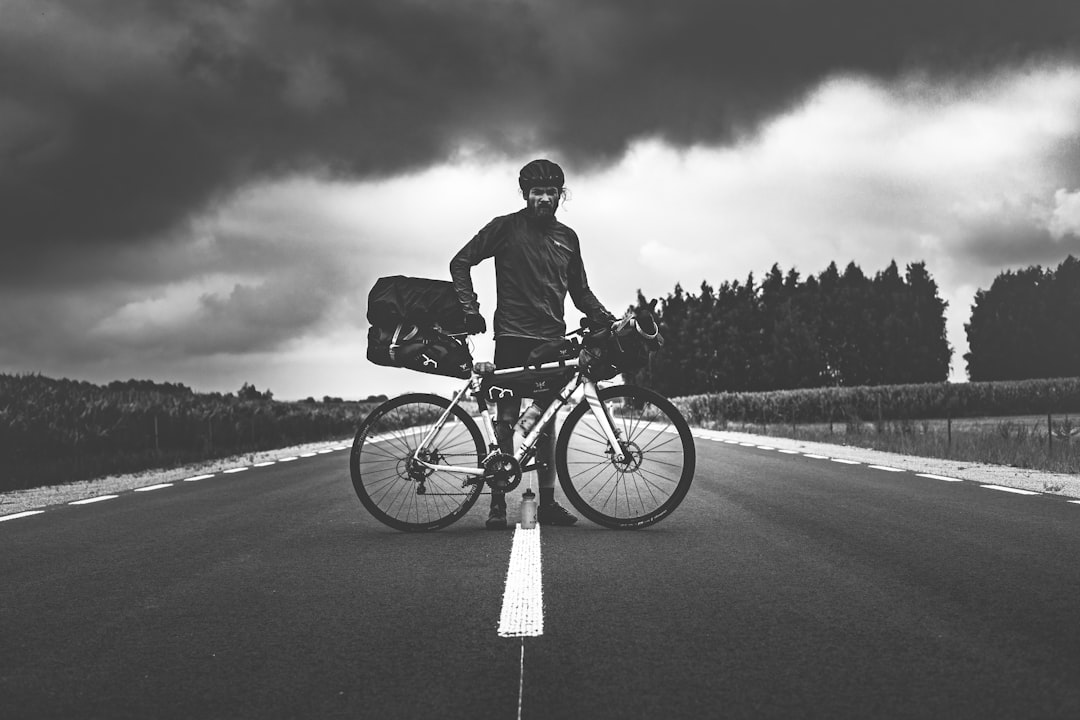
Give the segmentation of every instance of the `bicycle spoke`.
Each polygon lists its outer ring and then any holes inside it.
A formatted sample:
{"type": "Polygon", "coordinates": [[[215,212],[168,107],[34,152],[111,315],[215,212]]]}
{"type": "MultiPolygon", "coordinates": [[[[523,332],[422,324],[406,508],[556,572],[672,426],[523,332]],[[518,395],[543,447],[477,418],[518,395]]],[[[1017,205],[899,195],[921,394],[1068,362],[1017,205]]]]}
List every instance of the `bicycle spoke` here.
{"type": "Polygon", "coordinates": [[[670,402],[648,390],[632,386],[619,386],[601,390],[600,399],[608,408],[623,447],[613,453],[601,423],[587,406],[580,405],[573,410],[559,441],[556,459],[561,483],[569,501],[589,519],[609,527],[630,528],[647,526],[663,518],[681,503],[692,480],[694,465],[694,449],[688,426],[670,402]]]}
{"type": "Polygon", "coordinates": [[[422,465],[419,460],[432,465],[477,467],[483,447],[483,438],[475,424],[461,408],[453,408],[447,414],[448,400],[433,395],[406,395],[388,402],[376,409],[369,424],[358,432],[350,462],[354,487],[363,504],[376,518],[396,528],[406,530],[429,530],[445,526],[469,510],[480,494],[483,486],[476,484],[462,485],[463,475],[422,465]],[[432,421],[440,418],[445,418],[441,426],[432,421]]]}

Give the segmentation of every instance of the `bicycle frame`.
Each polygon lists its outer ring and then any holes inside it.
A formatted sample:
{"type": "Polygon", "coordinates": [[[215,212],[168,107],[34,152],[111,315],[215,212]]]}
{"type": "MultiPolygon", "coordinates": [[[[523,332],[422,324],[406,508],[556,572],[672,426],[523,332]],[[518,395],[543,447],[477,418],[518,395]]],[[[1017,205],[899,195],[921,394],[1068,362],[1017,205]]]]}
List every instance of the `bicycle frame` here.
{"type": "MultiPolygon", "coordinates": [[[[541,433],[567,405],[577,388],[584,388],[584,399],[578,402],[586,402],[603,431],[617,462],[626,458],[615,426],[607,409],[599,399],[597,384],[583,375],[577,368],[580,361],[575,358],[570,360],[545,363],[534,366],[523,366],[494,370],[493,376],[513,374],[527,370],[542,370],[560,368],[576,368],[573,376],[559,391],[530,431],[513,457],[520,465],[530,455],[541,433]]],[[[439,465],[426,462],[421,457],[427,445],[440,431],[449,417],[452,410],[468,394],[472,394],[477,401],[482,419],[480,425],[489,449],[489,454],[499,451],[495,433],[495,420],[488,406],[488,402],[481,394],[481,384],[486,376],[474,372],[467,383],[454,396],[450,404],[418,446],[413,455],[414,462],[429,469],[453,472],[471,476],[483,476],[486,470],[481,467],[439,465]]],[[[531,470],[535,467],[522,467],[522,471],[531,470]]]]}

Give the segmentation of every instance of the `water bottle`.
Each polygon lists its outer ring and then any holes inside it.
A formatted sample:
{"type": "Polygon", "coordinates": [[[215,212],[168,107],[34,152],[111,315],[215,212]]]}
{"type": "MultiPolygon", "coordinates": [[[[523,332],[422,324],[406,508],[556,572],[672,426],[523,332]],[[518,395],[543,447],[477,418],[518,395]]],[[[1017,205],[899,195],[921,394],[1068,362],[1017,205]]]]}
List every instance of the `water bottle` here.
{"type": "Polygon", "coordinates": [[[516,428],[525,437],[533,428],[537,421],[543,413],[543,408],[534,401],[522,414],[519,419],[516,428]]]}
{"type": "Polygon", "coordinates": [[[536,497],[530,487],[523,494],[520,509],[520,524],[523,529],[531,529],[535,527],[536,521],[537,504],[536,497]]]}

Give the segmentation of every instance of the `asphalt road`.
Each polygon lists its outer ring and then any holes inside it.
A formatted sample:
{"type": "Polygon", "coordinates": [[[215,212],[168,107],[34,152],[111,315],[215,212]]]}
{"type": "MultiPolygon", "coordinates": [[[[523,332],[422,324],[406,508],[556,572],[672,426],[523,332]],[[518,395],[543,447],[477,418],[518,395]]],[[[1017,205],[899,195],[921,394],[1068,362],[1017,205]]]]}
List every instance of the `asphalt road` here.
{"type": "Polygon", "coordinates": [[[0,718],[338,718],[759,718],[1078,718],[1080,707],[1080,505],[1046,495],[1019,495],[965,482],[948,481],[701,439],[695,487],[677,513],[648,530],[618,533],[589,524],[542,530],[544,635],[522,639],[498,637],[497,630],[513,533],[484,532],[481,507],[452,528],[426,535],[400,534],[369,519],[351,491],[345,450],[207,478],[0,521],[0,718]]]}

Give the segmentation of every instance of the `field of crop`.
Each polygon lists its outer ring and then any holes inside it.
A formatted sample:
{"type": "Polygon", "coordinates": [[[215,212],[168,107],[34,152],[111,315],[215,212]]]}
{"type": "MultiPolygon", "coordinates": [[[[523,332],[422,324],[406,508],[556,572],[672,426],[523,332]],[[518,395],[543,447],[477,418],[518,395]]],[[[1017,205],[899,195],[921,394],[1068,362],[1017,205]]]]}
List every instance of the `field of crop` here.
{"type": "Polygon", "coordinates": [[[727,429],[795,439],[861,447],[909,455],[1003,465],[1059,473],[1080,473],[1080,416],[1028,416],[909,420],[880,422],[783,424],[756,425],[736,422],[722,424],[727,429]]]}
{"type": "Polygon", "coordinates": [[[136,389],[118,389],[68,380],[58,380],[35,375],[0,375],[0,491],[64,483],[107,475],[167,467],[248,452],[349,437],[373,404],[354,402],[282,402],[263,398],[243,399],[230,395],[195,393],[181,386],[159,385],[136,389]]]}
{"type": "MultiPolygon", "coordinates": [[[[111,474],[133,472],[306,443],[349,438],[375,403],[334,401],[279,402],[267,398],[195,393],[182,386],[141,383],[106,387],[33,375],[0,375],[0,491],[67,483],[111,474]]],[[[907,454],[983,462],[1070,473],[1080,472],[1080,377],[1016,382],[908,385],[698,395],[673,400],[691,424],[859,446],[907,454]]]]}

